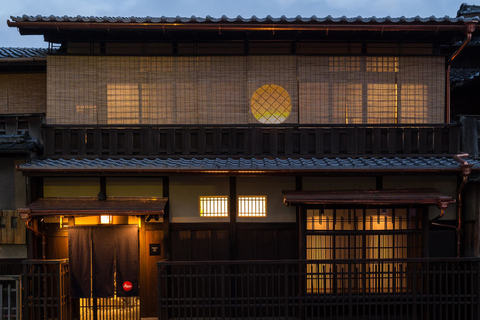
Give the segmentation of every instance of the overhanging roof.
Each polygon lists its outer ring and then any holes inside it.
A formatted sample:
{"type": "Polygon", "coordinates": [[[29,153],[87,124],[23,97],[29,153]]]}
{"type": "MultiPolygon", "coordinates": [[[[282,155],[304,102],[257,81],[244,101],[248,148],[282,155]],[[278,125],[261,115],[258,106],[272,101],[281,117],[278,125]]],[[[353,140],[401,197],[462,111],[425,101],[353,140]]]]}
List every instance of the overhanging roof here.
{"type": "Polygon", "coordinates": [[[302,204],[321,205],[339,204],[342,205],[431,205],[436,205],[442,208],[446,208],[449,204],[456,203],[452,197],[441,193],[434,189],[393,189],[395,190],[341,191],[283,191],[284,203],[287,205],[298,205],[302,204]]]}
{"type": "MultiPolygon", "coordinates": [[[[95,174],[108,173],[223,173],[233,173],[237,174],[246,173],[334,173],[344,172],[348,173],[391,172],[401,173],[406,172],[449,172],[456,173],[461,171],[460,164],[450,157],[356,157],[334,158],[242,158],[236,159],[232,158],[198,159],[194,158],[188,159],[162,159],[158,158],[152,159],[51,159],[36,160],[19,166],[16,169],[27,174],[41,174],[60,173],[64,174],[73,173],[91,173],[95,174]]],[[[467,159],[470,164],[474,165],[472,170],[480,169],[480,163],[475,160],[467,159]]]]}
{"type": "Polygon", "coordinates": [[[169,198],[106,198],[108,200],[100,201],[96,198],[41,198],[27,206],[30,216],[66,215],[88,216],[91,215],[136,215],[163,215],[165,206],[169,198]]]}
{"type": "Polygon", "coordinates": [[[375,31],[463,31],[465,23],[476,23],[479,17],[469,18],[462,17],[452,18],[448,16],[442,17],[403,17],[393,18],[389,16],[380,18],[374,17],[357,17],[349,18],[344,16],[336,18],[330,16],[324,17],[303,17],[299,16],[290,18],[284,16],[277,18],[269,16],[262,18],[254,16],[247,18],[242,17],[230,18],[223,16],[219,18],[214,18],[210,16],[203,17],[164,17],[117,17],[53,16],[34,16],[22,15],[24,16],[11,17],[12,21],[7,21],[8,26],[23,29],[30,29],[30,34],[40,34],[49,29],[58,30],[92,29],[117,30],[148,30],[213,30],[236,31],[257,30],[261,31],[270,30],[318,30],[341,31],[356,30],[375,31]],[[36,33],[31,31],[37,29],[36,33]]]}

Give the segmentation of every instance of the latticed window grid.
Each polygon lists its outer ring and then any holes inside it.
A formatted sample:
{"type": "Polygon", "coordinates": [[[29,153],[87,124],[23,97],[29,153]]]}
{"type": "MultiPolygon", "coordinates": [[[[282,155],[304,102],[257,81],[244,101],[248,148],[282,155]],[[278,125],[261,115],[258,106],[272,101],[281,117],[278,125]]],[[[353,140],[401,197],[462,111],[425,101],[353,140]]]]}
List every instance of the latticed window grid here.
{"type": "Polygon", "coordinates": [[[421,256],[421,216],[417,209],[397,208],[379,209],[315,209],[307,210],[307,226],[306,247],[307,259],[311,261],[307,266],[307,292],[348,292],[358,290],[362,292],[397,292],[406,290],[407,286],[405,280],[386,277],[378,278],[368,276],[380,271],[388,274],[401,267],[398,263],[388,262],[376,262],[358,263],[352,271],[359,274],[358,283],[351,283],[337,282],[336,277],[340,277],[348,268],[352,269],[351,264],[331,263],[336,260],[366,260],[413,258],[421,256]]]}
{"type": "Polygon", "coordinates": [[[290,96],[286,90],[280,86],[272,84],[264,85],[257,89],[252,96],[251,103],[251,109],[254,116],[259,122],[266,124],[276,124],[283,123],[290,115],[292,106],[291,105],[291,100],[290,96]]]}
{"type": "Polygon", "coordinates": [[[228,209],[228,196],[200,196],[199,199],[199,209],[201,217],[228,217],[229,210],[228,209]]]}
{"type": "MultiPolygon", "coordinates": [[[[221,124],[276,123],[314,123],[319,124],[342,123],[438,123],[444,121],[445,94],[445,71],[442,57],[403,56],[399,57],[331,56],[284,56],[143,57],[49,56],[47,79],[47,124],[142,124],[221,124]],[[272,111],[252,109],[252,98],[256,90],[266,85],[274,85],[283,88],[290,98],[290,116],[281,110],[272,111]],[[268,114],[260,121],[254,117],[254,112],[268,114]],[[96,107],[87,110],[87,106],[96,107]]],[[[285,95],[284,103],[289,102],[285,95]]]]}
{"type": "Polygon", "coordinates": [[[398,57],[367,57],[366,60],[366,71],[369,72],[398,72],[398,57]]]}
{"type": "Polygon", "coordinates": [[[266,217],[267,213],[267,205],[266,196],[238,196],[238,217],[266,217]]]}

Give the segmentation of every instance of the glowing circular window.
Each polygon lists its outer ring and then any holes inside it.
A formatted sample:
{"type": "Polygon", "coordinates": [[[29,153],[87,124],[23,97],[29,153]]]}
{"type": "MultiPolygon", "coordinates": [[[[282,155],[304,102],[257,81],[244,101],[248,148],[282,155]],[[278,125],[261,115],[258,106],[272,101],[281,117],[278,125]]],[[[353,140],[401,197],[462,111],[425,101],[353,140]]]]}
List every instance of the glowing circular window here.
{"type": "Polygon", "coordinates": [[[291,99],[287,91],[280,86],[272,84],[264,85],[257,89],[252,96],[251,101],[251,110],[253,115],[259,122],[267,124],[274,124],[283,123],[289,116],[291,112],[291,99]]]}

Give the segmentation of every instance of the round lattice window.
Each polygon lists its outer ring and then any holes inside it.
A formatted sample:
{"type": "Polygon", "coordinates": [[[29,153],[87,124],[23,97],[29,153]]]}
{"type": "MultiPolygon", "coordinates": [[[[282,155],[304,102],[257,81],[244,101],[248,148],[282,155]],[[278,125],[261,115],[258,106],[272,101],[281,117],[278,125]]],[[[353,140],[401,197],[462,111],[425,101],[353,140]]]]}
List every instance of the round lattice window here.
{"type": "Polygon", "coordinates": [[[264,85],[257,89],[252,96],[251,101],[251,110],[253,115],[259,122],[267,124],[274,124],[283,123],[289,116],[291,112],[291,99],[287,91],[280,86],[272,84],[264,85]]]}

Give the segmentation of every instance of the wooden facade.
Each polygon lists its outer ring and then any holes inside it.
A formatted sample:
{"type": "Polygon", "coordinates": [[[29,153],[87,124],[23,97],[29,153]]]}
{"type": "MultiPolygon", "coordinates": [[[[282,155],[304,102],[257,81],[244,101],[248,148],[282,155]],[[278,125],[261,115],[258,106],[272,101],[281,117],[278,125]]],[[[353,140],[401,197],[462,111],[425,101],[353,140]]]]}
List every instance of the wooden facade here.
{"type": "MultiPolygon", "coordinates": [[[[107,21],[26,21],[17,17],[11,24],[23,33],[38,34],[62,46],[46,58],[46,73],[36,74],[28,80],[47,79],[33,103],[17,98],[19,114],[11,114],[13,104],[0,108],[0,135],[10,139],[27,130],[41,147],[17,169],[25,175],[26,203],[19,211],[29,258],[24,264],[24,314],[31,317],[86,320],[100,318],[216,319],[255,318],[330,319],[424,317],[480,319],[478,300],[479,262],[477,258],[453,258],[473,251],[466,247],[477,233],[471,226],[477,218],[476,185],[467,181],[479,173],[477,158],[466,158],[463,151],[478,150],[478,137],[470,134],[478,123],[467,120],[450,123],[445,45],[463,32],[472,33],[476,22],[460,20],[386,22],[374,19],[371,23],[322,21],[263,21],[151,22],[141,24],[134,21],[109,23],[115,32],[103,33],[107,21]],[[119,241],[98,240],[89,230],[116,230],[131,228],[138,251],[133,260],[103,257],[112,270],[102,271],[93,259],[99,247],[109,254],[117,251],[119,241]],[[121,284],[112,280],[113,295],[97,296],[95,286],[102,280],[122,276],[121,264],[138,270],[138,278],[121,284]],[[74,254],[84,254],[85,268],[65,261],[74,254]],[[84,294],[76,281],[77,277],[93,281],[84,294]],[[86,240],[69,238],[74,230],[81,230],[86,240]],[[138,280],[138,295],[127,296],[138,280]],[[242,163],[233,169],[230,163],[242,163]],[[325,162],[312,164],[318,158],[325,162]]],[[[3,89],[0,96],[26,90],[14,85],[15,90],[3,89]]]]}

